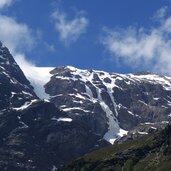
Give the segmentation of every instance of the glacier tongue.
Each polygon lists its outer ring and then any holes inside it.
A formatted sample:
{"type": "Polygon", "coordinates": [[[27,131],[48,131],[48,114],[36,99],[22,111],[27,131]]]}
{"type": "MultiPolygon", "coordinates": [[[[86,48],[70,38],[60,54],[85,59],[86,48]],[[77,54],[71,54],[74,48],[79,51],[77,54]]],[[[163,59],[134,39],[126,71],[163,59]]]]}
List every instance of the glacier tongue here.
{"type": "Polygon", "coordinates": [[[50,77],[52,76],[50,73],[50,71],[54,69],[53,67],[41,67],[29,66],[25,67],[27,68],[22,68],[23,71],[27,78],[31,83],[31,84],[34,88],[34,90],[37,96],[41,99],[49,99],[49,96],[46,92],[45,94],[45,90],[44,85],[50,81],[50,77]]]}
{"type": "Polygon", "coordinates": [[[96,89],[98,97],[99,102],[103,110],[106,114],[106,116],[108,119],[108,126],[109,124],[108,130],[105,134],[103,138],[107,141],[111,143],[112,144],[113,144],[115,140],[119,137],[119,133],[122,132],[123,132],[121,128],[119,127],[117,118],[115,117],[113,113],[103,100],[101,96],[101,91],[100,89],[96,87],[96,89]]]}
{"type": "MultiPolygon", "coordinates": [[[[56,91],[54,89],[50,99],[56,100],[56,104],[60,109],[73,115],[78,115],[78,112],[82,113],[86,115],[89,114],[94,113],[92,106],[97,103],[101,106],[100,110],[102,113],[105,124],[106,124],[106,119],[107,117],[108,130],[103,137],[103,135],[106,128],[103,124],[104,130],[100,132],[104,139],[110,142],[110,143],[114,143],[115,139],[122,136],[128,132],[121,128],[128,129],[127,126],[122,125],[126,123],[117,120],[121,115],[125,116],[125,113],[121,114],[122,110],[118,109],[117,105],[119,104],[117,94],[115,97],[115,93],[120,92],[124,92],[126,87],[137,86],[142,83],[144,84],[148,83],[154,85],[160,84],[164,90],[171,91],[171,77],[163,77],[158,75],[152,74],[139,74],[141,75],[133,74],[122,74],[108,73],[103,71],[89,70],[84,70],[69,66],[63,67],[57,67],[54,71],[54,75],[51,88],[53,86],[53,82],[55,79],[65,87],[64,91],[60,90],[60,85],[56,85],[56,91]],[[67,101],[63,98],[68,98],[74,100],[66,105],[67,101]],[[86,102],[90,104],[90,106],[86,107],[86,102]]],[[[45,93],[44,85],[50,80],[51,74],[49,73],[53,68],[37,67],[33,67],[26,71],[23,67],[23,69],[27,77],[30,81],[37,95],[41,98],[49,99],[49,95],[45,93]]],[[[136,123],[136,117],[140,117],[129,108],[125,109],[127,110],[128,117],[130,120],[135,118],[136,123]],[[131,119],[130,114],[132,117],[131,119]]],[[[148,104],[141,98],[137,100],[141,105],[148,106],[148,104]]],[[[170,104],[169,100],[167,106],[161,105],[167,108],[170,104]]],[[[159,100],[154,95],[155,101],[159,100]]],[[[99,111],[95,112],[98,114],[99,111]]]]}
{"type": "Polygon", "coordinates": [[[92,99],[93,99],[93,94],[90,88],[86,85],[85,86],[86,90],[86,94],[92,99]]]}

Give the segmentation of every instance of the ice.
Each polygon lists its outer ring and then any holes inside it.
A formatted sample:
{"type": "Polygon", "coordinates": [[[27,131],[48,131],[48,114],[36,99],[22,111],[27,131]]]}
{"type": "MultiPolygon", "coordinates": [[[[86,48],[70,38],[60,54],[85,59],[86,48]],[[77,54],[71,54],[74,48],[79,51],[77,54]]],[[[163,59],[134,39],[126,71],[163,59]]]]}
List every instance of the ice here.
{"type": "Polygon", "coordinates": [[[52,167],[52,171],[57,171],[57,168],[54,164],[52,167]]]}
{"type": "Polygon", "coordinates": [[[27,102],[23,105],[22,106],[17,108],[12,108],[17,111],[23,110],[27,108],[33,104],[33,103],[37,101],[37,99],[33,100],[31,102],[27,102]]]}
{"type": "Polygon", "coordinates": [[[132,80],[147,81],[155,84],[159,84],[163,85],[163,88],[168,91],[170,91],[171,89],[171,77],[162,76],[155,74],[139,75],[137,75],[129,74],[130,78],[134,79],[132,80]]]}
{"type": "Polygon", "coordinates": [[[13,98],[15,94],[18,94],[15,92],[11,92],[11,97],[9,98],[13,98]]]}
{"type": "MultiPolygon", "coordinates": [[[[115,87],[121,89],[121,87],[118,87],[115,83],[115,81],[116,79],[123,80],[125,76],[123,75],[116,75],[116,77],[112,77],[109,73],[101,71],[89,70],[83,70],[75,68],[76,67],[67,66],[66,68],[70,69],[73,75],[78,75],[80,76],[79,80],[83,82],[85,85],[86,95],[88,96],[87,98],[93,102],[98,102],[101,106],[102,110],[105,112],[106,116],[108,119],[108,130],[105,134],[103,138],[113,144],[113,143],[117,137],[122,136],[122,130],[119,126],[116,116],[118,116],[117,106],[113,95],[114,94],[113,89],[115,87]],[[97,74],[99,78],[103,83],[107,89],[107,93],[109,94],[112,104],[113,104],[114,112],[112,112],[108,105],[104,102],[101,96],[101,90],[98,86],[98,83],[94,81],[93,76],[95,73],[97,74]],[[85,83],[90,82],[92,86],[96,88],[96,90],[98,97],[96,98],[93,97],[93,94],[89,86],[85,83]],[[108,83],[104,81],[105,78],[109,78],[111,81],[111,83],[108,83]]],[[[67,111],[68,111],[76,109],[80,110],[84,110],[83,109],[76,107],[74,108],[66,108],[62,110],[67,111]]],[[[74,76],[72,78],[62,77],[62,79],[69,79],[74,81],[78,79],[74,76]]],[[[79,98],[82,99],[82,95],[80,96],[77,95],[79,94],[74,95],[74,96],[79,98]]],[[[62,76],[56,76],[59,78],[62,76]]],[[[84,99],[86,98],[85,96],[84,99]]]]}
{"type": "MultiPolygon", "coordinates": [[[[149,82],[153,84],[161,84],[165,90],[170,91],[171,89],[171,77],[165,77],[154,74],[135,75],[133,74],[110,74],[104,71],[88,70],[79,69],[71,66],[66,66],[65,69],[69,69],[73,77],[61,76],[56,73],[56,78],[64,80],[75,81],[79,81],[85,85],[85,92],[80,93],[76,91],[78,93],[72,94],[68,94],[69,96],[73,96],[73,102],[80,103],[84,103],[86,99],[93,103],[98,102],[101,106],[102,109],[106,115],[108,122],[108,130],[105,134],[103,138],[112,143],[113,143],[117,137],[123,136],[127,131],[121,129],[118,122],[117,118],[118,114],[118,110],[117,109],[122,107],[126,109],[130,115],[136,116],[137,117],[141,117],[131,112],[128,108],[117,104],[116,105],[114,93],[115,88],[122,90],[117,81],[122,81],[129,86],[133,84],[139,84],[142,82],[149,82]],[[103,100],[101,96],[101,90],[99,87],[100,82],[94,80],[94,74],[97,74],[99,78],[103,83],[106,88],[107,92],[110,97],[113,109],[110,109],[108,105],[103,100]],[[96,90],[98,96],[96,99],[93,95],[92,89],[88,86],[87,82],[89,82],[96,90]],[[111,80],[110,84],[104,81],[105,77],[111,80]],[[79,74],[79,78],[75,77],[79,74]]],[[[36,67],[32,67],[34,68],[30,72],[25,74],[32,84],[37,95],[41,98],[47,99],[52,98],[63,96],[63,94],[59,94],[54,96],[49,97],[49,95],[45,93],[44,89],[44,85],[50,80],[51,75],[49,71],[55,68],[36,67]]],[[[75,114],[79,112],[73,110],[77,110],[92,113],[92,111],[85,110],[80,107],[71,106],[67,107],[65,104],[61,104],[60,109],[67,112],[74,111],[75,114]]],[[[144,101],[139,100],[140,103],[147,105],[144,101]]],[[[158,97],[154,97],[154,100],[158,100],[158,97]]],[[[168,101],[168,105],[171,105],[171,101],[168,101]]],[[[168,116],[171,117],[171,115],[168,116]]]]}
{"type": "Polygon", "coordinates": [[[147,103],[143,102],[145,101],[139,100],[138,99],[139,102],[147,106],[147,103]]]}
{"type": "Polygon", "coordinates": [[[161,98],[152,98],[157,101],[158,100],[161,98]]]}
{"type": "Polygon", "coordinates": [[[112,129],[109,131],[104,135],[104,139],[111,143],[111,144],[115,144],[114,143],[116,140],[117,139],[124,136],[125,135],[127,135],[128,131],[126,131],[120,128],[120,129],[116,131],[115,129],[112,129]],[[116,136],[113,136],[114,135],[116,136]]]}
{"type": "Polygon", "coordinates": [[[145,132],[142,132],[138,131],[139,134],[143,135],[147,135],[149,133],[145,132]]]}
{"type": "Polygon", "coordinates": [[[22,121],[19,121],[19,124],[20,122],[23,126],[19,128],[28,128],[29,126],[22,121]]]}
{"type": "Polygon", "coordinates": [[[72,119],[70,118],[58,118],[57,121],[60,122],[60,121],[65,122],[72,122],[72,119]]]}
{"type": "Polygon", "coordinates": [[[86,92],[86,93],[89,97],[91,100],[93,98],[93,94],[90,88],[86,85],[85,84],[86,92]]]}
{"type": "Polygon", "coordinates": [[[7,71],[2,71],[2,73],[8,77],[9,79],[10,77],[8,73],[5,72],[7,71]]]}
{"type": "Polygon", "coordinates": [[[154,127],[150,127],[155,130],[158,128],[154,127]]]}
{"type": "Polygon", "coordinates": [[[26,95],[33,96],[33,95],[27,92],[23,91],[21,92],[26,95]]]}
{"type": "Polygon", "coordinates": [[[89,113],[91,112],[89,110],[85,110],[79,107],[74,107],[70,108],[66,108],[60,109],[66,112],[74,110],[78,110],[89,113]]]}
{"type": "Polygon", "coordinates": [[[51,102],[47,99],[44,99],[44,102],[50,103],[51,102]]]}
{"type": "Polygon", "coordinates": [[[134,116],[134,114],[130,111],[128,109],[128,112],[129,114],[134,116]]]}
{"type": "Polygon", "coordinates": [[[127,135],[128,131],[124,130],[120,128],[119,133],[116,134],[120,137],[124,137],[122,136],[127,135]]]}
{"type": "Polygon", "coordinates": [[[160,123],[164,124],[168,124],[170,122],[168,121],[163,121],[160,123]]]}
{"type": "Polygon", "coordinates": [[[160,107],[168,109],[166,108],[169,108],[163,105],[160,107]]]}
{"type": "Polygon", "coordinates": [[[108,130],[103,137],[105,140],[113,144],[117,137],[117,133],[119,132],[120,128],[118,124],[118,122],[112,111],[110,109],[102,99],[101,94],[101,90],[97,88],[96,89],[98,95],[98,99],[101,106],[103,110],[106,114],[106,116],[108,119],[108,130]]]}
{"type": "Polygon", "coordinates": [[[49,99],[49,95],[45,93],[45,90],[44,85],[48,82],[50,81],[50,77],[51,77],[50,71],[54,69],[54,67],[38,67],[30,66],[30,68],[26,70],[25,71],[23,67],[23,70],[26,76],[31,83],[31,84],[34,88],[34,90],[38,97],[42,99],[49,99]]]}

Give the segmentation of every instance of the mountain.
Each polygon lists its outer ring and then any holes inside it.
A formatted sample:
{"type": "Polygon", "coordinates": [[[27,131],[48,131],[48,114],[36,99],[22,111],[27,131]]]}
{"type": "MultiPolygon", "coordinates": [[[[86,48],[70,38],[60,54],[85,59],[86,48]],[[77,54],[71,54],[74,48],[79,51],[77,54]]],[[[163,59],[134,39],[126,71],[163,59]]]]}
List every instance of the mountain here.
{"type": "MultiPolygon", "coordinates": [[[[122,136],[139,124],[142,124],[168,122],[171,118],[171,78],[166,76],[159,75],[147,72],[143,72],[134,74],[122,74],[108,73],[103,71],[89,70],[83,70],[69,66],[60,66],[62,67],[51,68],[52,70],[44,68],[33,68],[40,76],[42,72],[46,75],[50,74],[46,80],[50,80],[48,82],[44,81],[45,85],[41,85],[39,89],[44,89],[47,98],[61,110],[67,112],[72,119],[77,119],[83,121],[91,130],[111,143],[113,143],[117,138],[122,136]]],[[[29,76],[30,80],[31,81],[36,79],[29,76]]]]}
{"type": "Polygon", "coordinates": [[[107,147],[94,152],[90,153],[66,166],[57,170],[61,171],[93,171],[124,171],[143,171],[141,170],[150,171],[170,171],[171,165],[171,127],[169,124],[165,129],[157,131],[153,134],[146,135],[138,139],[107,147]]]}
{"type": "MultiPolygon", "coordinates": [[[[39,171],[56,170],[56,167],[82,155],[89,151],[102,147],[108,144],[105,140],[101,140],[100,136],[90,131],[81,121],[72,119],[67,113],[60,110],[52,103],[50,101],[38,98],[34,91],[35,91],[28,80],[27,80],[22,71],[16,63],[8,49],[1,44],[0,49],[0,126],[0,170],[12,171],[26,171],[24,170],[39,171]]],[[[33,84],[33,86],[41,86],[42,82],[39,84],[33,84]]],[[[38,92],[42,93],[42,90],[38,92]]]]}
{"type": "Polygon", "coordinates": [[[150,73],[126,74],[111,74],[103,71],[87,70],[83,70],[68,66],[64,67],[58,67],[51,71],[52,76],[49,82],[45,86],[45,91],[49,96],[49,100],[62,110],[68,113],[71,118],[81,120],[94,132],[102,137],[106,140],[112,143],[118,138],[122,136],[139,124],[145,124],[152,123],[169,121],[171,118],[171,78],[150,73]]]}
{"type": "Polygon", "coordinates": [[[83,70],[69,66],[64,66],[52,68],[30,66],[30,68],[22,71],[15,61],[7,48],[0,44],[0,134],[1,138],[0,143],[0,170],[15,171],[21,170],[42,171],[55,170],[61,165],[66,164],[72,160],[82,156],[88,153],[106,146],[110,146],[115,142],[122,143],[122,142],[136,139],[150,133],[155,132],[168,124],[171,118],[171,78],[147,72],[134,74],[122,74],[108,73],[103,71],[89,70],[83,70]]]}
{"type": "Polygon", "coordinates": [[[17,107],[18,107],[29,101],[34,99],[37,98],[36,94],[34,93],[33,88],[30,84],[17,64],[14,60],[8,49],[1,44],[3,43],[0,43],[0,111],[4,111],[10,108],[17,107]]]}

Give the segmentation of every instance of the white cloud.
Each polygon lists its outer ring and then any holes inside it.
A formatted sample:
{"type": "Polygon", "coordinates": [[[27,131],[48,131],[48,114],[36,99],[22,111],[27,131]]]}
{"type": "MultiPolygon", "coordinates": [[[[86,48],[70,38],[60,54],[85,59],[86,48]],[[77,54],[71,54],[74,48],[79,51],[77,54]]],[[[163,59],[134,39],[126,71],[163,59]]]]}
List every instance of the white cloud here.
{"type": "Polygon", "coordinates": [[[131,27],[124,29],[116,29],[110,30],[105,28],[105,34],[102,39],[102,43],[111,54],[113,59],[123,62],[132,67],[138,67],[142,69],[145,68],[152,70],[156,72],[167,74],[171,75],[171,38],[170,40],[171,32],[171,16],[166,16],[166,8],[161,8],[158,12],[156,16],[156,20],[158,17],[158,27],[152,27],[148,30],[144,28],[131,27]]]}
{"type": "Polygon", "coordinates": [[[59,34],[61,41],[62,41],[66,44],[71,44],[69,43],[74,42],[79,39],[79,38],[82,34],[86,32],[87,27],[89,23],[88,19],[84,16],[82,12],[79,13],[74,19],[70,20],[68,19],[66,14],[58,10],[56,10],[52,15],[53,20],[54,18],[55,24],[55,28],[56,30],[59,34]]]}
{"type": "Polygon", "coordinates": [[[55,68],[51,67],[37,67],[31,62],[27,60],[26,59],[24,54],[16,54],[15,57],[15,59],[21,68],[27,78],[31,83],[31,84],[34,88],[34,90],[38,97],[44,99],[44,98],[47,99],[49,98],[49,95],[45,93],[44,85],[50,80],[51,74],[49,72],[55,68]]]}
{"type": "Polygon", "coordinates": [[[54,45],[53,44],[49,44],[46,42],[44,42],[44,45],[46,49],[50,52],[55,52],[56,50],[54,45]]]}
{"type": "Polygon", "coordinates": [[[167,14],[168,10],[169,10],[167,6],[165,6],[163,7],[158,10],[157,11],[153,17],[154,20],[159,21],[164,19],[167,14]]]}
{"type": "Polygon", "coordinates": [[[0,15],[0,40],[9,50],[12,54],[18,64],[28,79],[31,77],[29,77],[32,73],[34,77],[36,74],[32,71],[35,66],[33,63],[33,62],[28,61],[28,60],[25,56],[26,51],[31,49],[34,48],[36,38],[34,36],[35,32],[34,34],[31,29],[25,24],[17,22],[14,18],[9,17],[2,15],[0,15]]]}
{"type": "Polygon", "coordinates": [[[26,51],[30,50],[34,47],[36,38],[35,38],[33,33],[31,29],[25,24],[17,22],[14,18],[3,15],[0,15],[0,40],[9,50],[10,51],[17,62],[22,69],[26,69],[24,71],[28,71],[27,68],[30,68],[30,66],[35,66],[30,62],[28,62],[24,54],[26,51]]]}
{"type": "MultiPolygon", "coordinates": [[[[19,66],[20,66],[24,73],[29,72],[27,73],[31,72],[31,68],[35,67],[35,65],[27,60],[24,53],[28,50],[30,50],[35,44],[35,38],[31,29],[25,24],[17,22],[17,20],[11,17],[4,15],[0,14],[0,40],[3,44],[3,45],[7,47],[15,59],[19,66]]],[[[0,0],[0,10],[5,8],[8,7],[13,4],[16,0],[0,0]]]]}
{"type": "Polygon", "coordinates": [[[2,15],[0,15],[0,40],[9,48],[11,52],[20,51],[24,48],[25,49],[27,50],[31,48],[34,44],[34,39],[31,32],[30,28],[26,25],[21,23],[19,23],[14,19],[13,18],[2,15]]]}
{"type": "Polygon", "coordinates": [[[0,0],[0,9],[2,9],[9,6],[13,3],[14,0],[0,0]]]}
{"type": "Polygon", "coordinates": [[[25,55],[21,53],[18,54],[17,52],[15,55],[15,59],[17,63],[22,67],[20,68],[26,71],[24,72],[26,72],[32,68],[33,67],[35,67],[35,65],[33,64],[34,63],[27,60],[26,59],[25,55]]]}
{"type": "MultiPolygon", "coordinates": [[[[39,97],[43,98],[48,97],[46,93],[45,94],[43,85],[49,81],[50,77],[50,75],[48,71],[53,68],[38,68],[33,62],[28,60],[25,55],[26,51],[30,50],[35,47],[37,40],[41,39],[41,33],[38,29],[38,31],[32,31],[32,29],[27,25],[26,24],[17,22],[17,20],[11,17],[6,16],[0,14],[0,40],[10,51],[18,64],[24,73],[27,78],[31,83],[34,88],[35,92],[39,97]]],[[[12,1],[4,1],[0,0],[0,8],[10,5],[10,3],[14,2],[14,0],[12,1]]],[[[49,45],[49,44],[45,42],[44,45],[49,51],[53,51],[55,50],[53,45],[49,45]]]]}

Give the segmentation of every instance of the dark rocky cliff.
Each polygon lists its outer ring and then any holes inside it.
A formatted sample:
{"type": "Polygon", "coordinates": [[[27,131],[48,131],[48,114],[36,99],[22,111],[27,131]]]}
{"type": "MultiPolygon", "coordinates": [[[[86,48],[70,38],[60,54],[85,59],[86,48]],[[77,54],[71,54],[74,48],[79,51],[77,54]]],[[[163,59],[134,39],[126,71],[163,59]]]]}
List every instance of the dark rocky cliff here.
{"type": "Polygon", "coordinates": [[[51,71],[52,76],[50,81],[45,86],[46,91],[50,96],[49,100],[62,110],[65,111],[73,118],[81,119],[91,130],[102,136],[107,140],[113,137],[117,138],[122,130],[126,130],[128,131],[140,124],[152,123],[170,121],[171,117],[171,78],[149,73],[127,74],[112,74],[101,71],[89,70],[82,70],[72,67],[58,67],[51,71]],[[105,138],[105,134],[109,134],[105,138]]]}
{"type": "Polygon", "coordinates": [[[112,74],[101,71],[87,70],[82,70],[72,67],[58,67],[51,71],[52,76],[49,82],[45,86],[45,92],[49,95],[49,99],[41,100],[37,97],[32,87],[15,61],[7,48],[0,44],[0,138],[0,170],[14,171],[23,170],[40,171],[54,170],[62,164],[65,164],[74,159],[94,150],[111,144],[106,141],[113,143],[117,138],[121,137],[129,131],[128,136],[116,141],[119,143],[132,139],[135,137],[141,137],[142,134],[149,134],[153,130],[160,129],[161,123],[163,128],[170,120],[171,108],[171,78],[149,73],[131,74],[112,74]]]}
{"type": "Polygon", "coordinates": [[[95,149],[102,147],[108,144],[107,142],[90,130],[87,126],[83,124],[81,120],[72,120],[67,113],[60,110],[52,103],[47,100],[40,100],[33,91],[33,88],[30,84],[6,47],[0,44],[0,138],[0,170],[12,171],[23,171],[27,170],[44,171],[55,169],[56,167],[95,149]]]}

